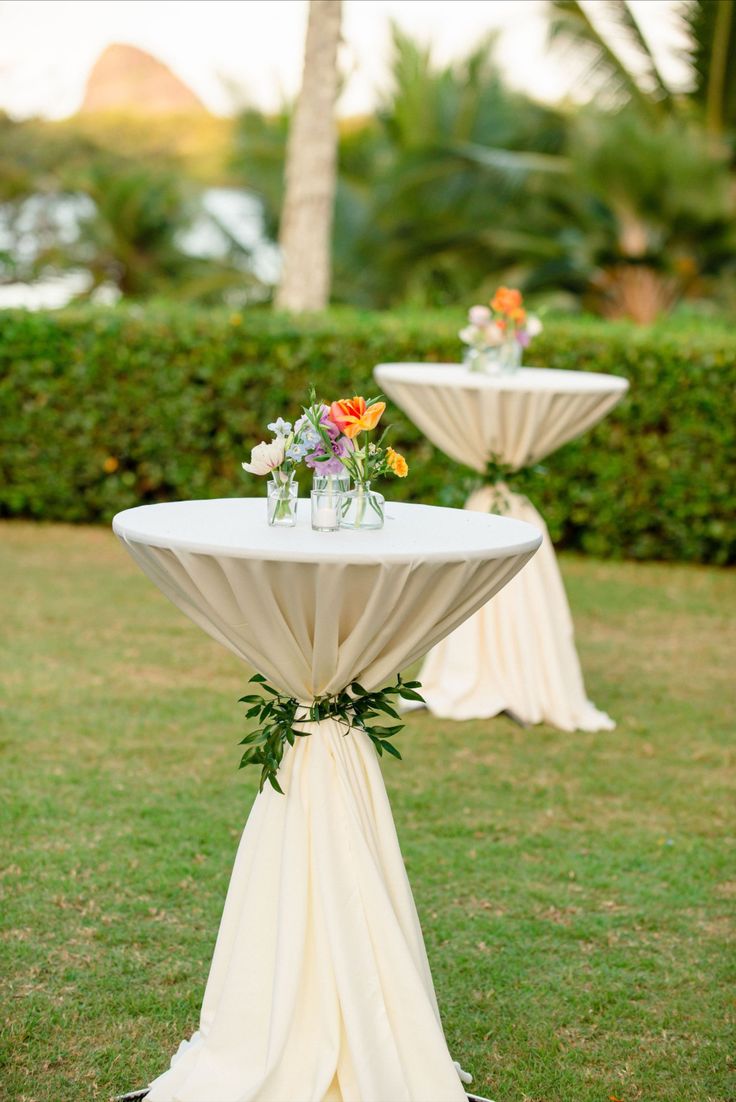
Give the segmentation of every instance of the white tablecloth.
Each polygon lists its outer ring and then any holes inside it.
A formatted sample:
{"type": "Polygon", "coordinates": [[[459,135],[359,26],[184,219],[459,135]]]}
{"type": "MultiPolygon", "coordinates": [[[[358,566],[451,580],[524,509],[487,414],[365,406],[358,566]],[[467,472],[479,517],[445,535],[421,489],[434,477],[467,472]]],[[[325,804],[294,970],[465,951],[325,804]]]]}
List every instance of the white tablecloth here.
{"type": "MultiPolygon", "coordinates": [[[[331,720],[299,726],[311,734],[286,751],[279,777],[285,796],[267,787],[256,799],[238,851],[202,1007],[200,1028],[151,1087],[150,1102],[449,1102],[466,1098],[445,1043],[420,929],[375,751],[366,735],[331,720]]],[[[301,702],[339,690],[357,678],[368,689],[380,687],[401,667],[419,657],[498,591],[530,559],[541,539],[534,527],[508,519],[427,507],[388,504],[386,526],[380,532],[313,533],[307,525],[306,503],[301,503],[298,530],[268,528],[264,500],[228,500],[163,504],[129,510],[115,517],[114,528],[142,569],[179,608],[219,641],[301,702]]]]}
{"type": "MultiPolygon", "coordinates": [[[[507,710],[526,723],[547,722],[567,731],[613,729],[614,722],[587,699],[575,642],[571,615],[553,548],[543,519],[528,499],[504,486],[482,488],[467,501],[466,510],[498,511],[539,526],[545,538],[534,563],[495,600],[430,653],[420,674],[428,706],[437,715],[453,719],[486,718],[507,710]]],[[[482,473],[491,459],[515,470],[536,462],[598,422],[624,395],[629,383],[622,377],[596,373],[524,368],[514,375],[492,376],[472,373],[460,364],[380,364],[374,372],[382,391],[398,404],[433,443],[451,457],[482,473]]]]}

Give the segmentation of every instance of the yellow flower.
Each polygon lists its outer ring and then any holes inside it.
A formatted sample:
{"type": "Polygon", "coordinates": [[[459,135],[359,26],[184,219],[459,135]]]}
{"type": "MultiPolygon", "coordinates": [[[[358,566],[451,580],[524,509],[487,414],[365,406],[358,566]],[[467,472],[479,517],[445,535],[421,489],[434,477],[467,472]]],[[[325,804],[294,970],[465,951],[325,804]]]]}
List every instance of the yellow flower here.
{"type": "Polygon", "coordinates": [[[402,478],[407,476],[409,470],[408,465],[404,457],[389,446],[386,451],[386,458],[388,467],[396,476],[402,478]]]}
{"type": "Polygon", "coordinates": [[[103,463],[103,470],[109,474],[113,473],[119,468],[119,460],[113,456],[107,456],[103,463]]]}

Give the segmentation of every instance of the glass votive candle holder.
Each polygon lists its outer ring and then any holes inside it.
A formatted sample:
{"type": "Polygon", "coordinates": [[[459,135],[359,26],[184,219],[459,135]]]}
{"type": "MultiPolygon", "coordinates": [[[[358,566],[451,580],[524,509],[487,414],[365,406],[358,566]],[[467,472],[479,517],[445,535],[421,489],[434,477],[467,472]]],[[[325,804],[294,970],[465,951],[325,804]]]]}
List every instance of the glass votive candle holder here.
{"type": "Polygon", "coordinates": [[[311,524],[313,531],[330,532],[339,530],[343,497],[342,492],[332,489],[320,489],[311,491],[311,524]]]}
{"type": "Polygon", "coordinates": [[[345,493],[349,491],[351,487],[351,479],[347,472],[339,474],[321,474],[316,471],[313,476],[312,490],[331,490],[345,493]]]}
{"type": "Polygon", "coordinates": [[[269,481],[268,488],[267,510],[268,524],[272,526],[294,527],[296,524],[298,492],[298,484],[291,480],[269,481]]]}

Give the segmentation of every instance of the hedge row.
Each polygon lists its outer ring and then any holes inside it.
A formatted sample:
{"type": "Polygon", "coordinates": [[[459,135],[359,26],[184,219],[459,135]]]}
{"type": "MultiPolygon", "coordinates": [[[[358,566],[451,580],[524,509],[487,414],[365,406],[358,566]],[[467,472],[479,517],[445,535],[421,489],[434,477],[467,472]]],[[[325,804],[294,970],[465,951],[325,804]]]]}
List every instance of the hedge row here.
{"type": "MultiPolygon", "coordinates": [[[[304,321],[256,310],[243,314],[151,306],[105,310],[88,307],[56,313],[0,312],[0,514],[76,522],[108,522],[115,511],[140,503],[168,499],[261,494],[264,487],[241,471],[240,463],[275,414],[295,415],[311,380],[325,396],[372,392],[371,366],[384,360],[455,360],[460,315],[367,315],[336,311],[304,321]]],[[[542,366],[615,372],[631,380],[631,393],[601,425],[553,455],[533,477],[530,490],[558,543],[603,556],[726,563],[734,560],[735,487],[733,389],[736,378],[736,339],[726,329],[658,327],[650,330],[591,320],[550,321],[534,347],[534,361],[542,366]]],[[[474,477],[439,454],[398,411],[392,410],[394,446],[406,452],[412,469],[408,480],[391,484],[391,496],[460,505],[474,477]]]]}

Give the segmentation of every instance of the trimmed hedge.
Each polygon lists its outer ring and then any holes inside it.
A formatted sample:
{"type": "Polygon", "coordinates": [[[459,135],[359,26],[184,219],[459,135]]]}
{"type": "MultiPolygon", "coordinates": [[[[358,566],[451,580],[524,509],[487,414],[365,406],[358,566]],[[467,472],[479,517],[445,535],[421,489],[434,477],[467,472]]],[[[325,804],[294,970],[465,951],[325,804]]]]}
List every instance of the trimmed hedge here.
{"type": "MultiPolygon", "coordinates": [[[[461,314],[360,314],[338,310],[307,319],[293,319],[258,309],[242,314],[154,305],[111,309],[86,307],[55,313],[0,312],[0,515],[78,522],[108,522],[115,511],[139,503],[168,499],[263,494],[263,484],[241,472],[240,463],[274,416],[295,414],[311,380],[325,396],[375,391],[370,370],[381,360],[456,360],[461,314]]],[[[533,473],[529,485],[557,543],[603,556],[726,563],[734,561],[735,445],[733,390],[736,379],[736,338],[725,329],[700,324],[637,329],[621,323],[552,319],[534,345],[534,362],[548,367],[610,371],[630,378],[631,393],[601,425],[545,460],[544,471],[533,473]]],[[[391,483],[391,496],[460,505],[474,477],[438,453],[397,410],[392,409],[393,445],[406,453],[413,471],[407,481],[391,483]]]]}

